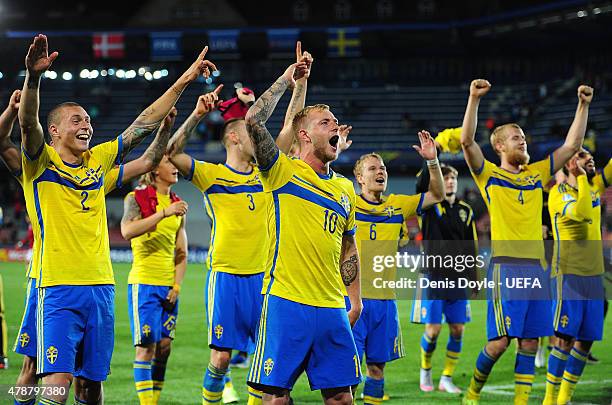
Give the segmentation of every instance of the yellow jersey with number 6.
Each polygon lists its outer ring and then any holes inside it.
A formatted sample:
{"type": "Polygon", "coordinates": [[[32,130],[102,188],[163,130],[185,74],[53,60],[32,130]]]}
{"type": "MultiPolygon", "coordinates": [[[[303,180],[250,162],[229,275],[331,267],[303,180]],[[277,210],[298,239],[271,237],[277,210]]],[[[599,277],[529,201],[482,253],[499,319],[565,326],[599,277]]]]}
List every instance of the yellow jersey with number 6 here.
{"type": "Polygon", "coordinates": [[[39,152],[34,156],[29,156],[22,150],[23,186],[27,210],[32,223],[35,239],[40,240],[40,252],[34,256],[37,263],[32,263],[38,274],[37,286],[115,284],[111,264],[106,211],[104,181],[106,175],[120,159],[122,148],[121,137],[112,141],[100,144],[83,153],[82,164],[74,165],[63,162],[53,147],[43,143],[39,152]]]}

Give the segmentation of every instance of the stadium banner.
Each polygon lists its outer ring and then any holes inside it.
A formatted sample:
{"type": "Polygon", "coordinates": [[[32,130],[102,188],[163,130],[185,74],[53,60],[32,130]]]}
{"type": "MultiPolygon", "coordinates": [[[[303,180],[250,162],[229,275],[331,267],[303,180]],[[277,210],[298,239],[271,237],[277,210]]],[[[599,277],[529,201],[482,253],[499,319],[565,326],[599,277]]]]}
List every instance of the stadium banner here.
{"type": "Polygon", "coordinates": [[[150,44],[151,60],[156,61],[178,61],[182,60],[182,32],[152,32],[150,35],[150,44]]]}
{"type": "Polygon", "coordinates": [[[357,57],[361,55],[361,42],[360,35],[361,29],[357,27],[346,27],[344,28],[332,28],[327,30],[328,39],[327,42],[327,53],[328,57],[357,57]]]}
{"type": "Polygon", "coordinates": [[[123,32],[100,32],[92,34],[92,46],[94,58],[99,59],[120,59],[125,57],[125,40],[123,32]]]}
{"type": "Polygon", "coordinates": [[[208,30],[209,42],[209,48],[216,53],[218,52],[225,53],[238,53],[238,39],[240,34],[240,30],[236,29],[229,30],[208,30]]]}
{"type": "Polygon", "coordinates": [[[267,35],[269,51],[269,56],[274,57],[286,57],[294,54],[296,43],[298,39],[300,31],[299,29],[267,29],[267,35]]]}

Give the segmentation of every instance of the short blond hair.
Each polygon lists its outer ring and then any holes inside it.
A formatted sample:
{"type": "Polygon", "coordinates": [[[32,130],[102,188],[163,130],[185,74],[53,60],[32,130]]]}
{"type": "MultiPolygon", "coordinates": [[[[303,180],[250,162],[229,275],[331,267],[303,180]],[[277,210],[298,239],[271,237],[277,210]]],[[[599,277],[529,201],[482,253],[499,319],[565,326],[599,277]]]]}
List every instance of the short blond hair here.
{"type": "Polygon", "coordinates": [[[365,160],[372,157],[372,158],[376,158],[380,160],[380,161],[384,163],[382,156],[376,153],[372,152],[372,153],[365,154],[360,157],[355,163],[353,171],[355,178],[363,173],[362,167],[365,160]]]}
{"type": "Polygon", "coordinates": [[[301,110],[297,112],[293,119],[292,123],[292,127],[295,138],[302,128],[303,128],[304,122],[310,113],[314,111],[330,111],[330,106],[323,104],[314,104],[316,105],[307,106],[301,110]]]}
{"type": "Polygon", "coordinates": [[[504,124],[499,126],[494,129],[490,136],[490,142],[496,154],[501,155],[496,148],[495,145],[499,143],[503,143],[507,137],[507,129],[512,128],[519,129],[517,130],[522,130],[518,124],[514,123],[504,124]]]}

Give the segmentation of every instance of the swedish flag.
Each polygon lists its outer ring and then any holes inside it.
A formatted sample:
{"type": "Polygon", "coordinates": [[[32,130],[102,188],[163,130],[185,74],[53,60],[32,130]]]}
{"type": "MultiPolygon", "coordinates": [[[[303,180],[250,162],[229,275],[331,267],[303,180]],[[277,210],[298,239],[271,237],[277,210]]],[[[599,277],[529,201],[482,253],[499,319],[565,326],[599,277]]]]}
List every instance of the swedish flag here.
{"type": "Polygon", "coordinates": [[[360,56],[361,52],[360,28],[333,28],[327,30],[328,36],[328,57],[351,57],[360,56]]]}

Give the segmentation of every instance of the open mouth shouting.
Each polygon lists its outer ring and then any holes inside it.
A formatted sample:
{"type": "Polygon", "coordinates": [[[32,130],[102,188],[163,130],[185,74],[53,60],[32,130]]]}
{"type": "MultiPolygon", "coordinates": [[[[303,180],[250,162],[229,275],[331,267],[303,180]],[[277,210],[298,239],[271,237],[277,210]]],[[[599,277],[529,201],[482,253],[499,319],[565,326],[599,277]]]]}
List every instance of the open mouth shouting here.
{"type": "Polygon", "coordinates": [[[338,135],[333,135],[329,140],[329,144],[335,149],[333,150],[337,150],[338,144],[340,139],[338,135]]]}

